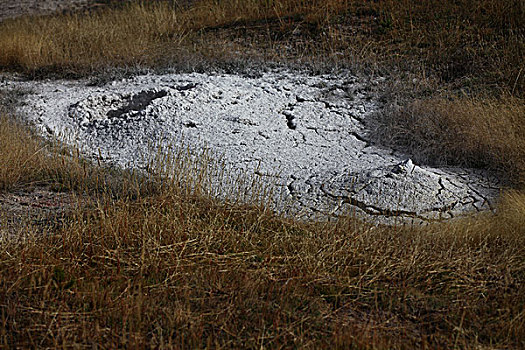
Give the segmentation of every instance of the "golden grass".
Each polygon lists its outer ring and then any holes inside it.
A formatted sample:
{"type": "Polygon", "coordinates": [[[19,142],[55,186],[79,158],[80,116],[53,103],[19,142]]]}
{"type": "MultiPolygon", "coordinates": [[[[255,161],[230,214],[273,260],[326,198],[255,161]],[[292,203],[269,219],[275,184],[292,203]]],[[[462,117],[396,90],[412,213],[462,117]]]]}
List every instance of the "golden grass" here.
{"type": "MultiPolygon", "coordinates": [[[[50,228],[29,225],[21,228],[27,240],[1,240],[0,247],[0,345],[7,347],[128,347],[201,348],[205,347],[398,348],[442,348],[521,347],[525,338],[525,194],[511,191],[503,196],[498,211],[459,221],[423,227],[373,227],[350,218],[334,223],[301,223],[278,217],[261,208],[227,204],[187,189],[184,184],[206,183],[206,171],[175,161],[170,163],[193,170],[181,172],[194,177],[185,182],[167,181],[129,196],[129,186],[94,197],[93,206],[80,208],[70,214],[63,223],[50,228]]],[[[24,184],[47,179],[39,170],[44,162],[58,174],[77,168],[76,158],[66,157],[62,163],[33,155],[38,147],[34,136],[4,117],[0,131],[0,141],[17,135],[16,142],[1,143],[0,154],[4,155],[17,149],[24,167],[10,159],[7,167],[12,184],[24,184]]],[[[84,194],[84,188],[70,186],[68,180],[62,186],[84,194]]],[[[86,182],[86,175],[76,171],[77,182],[86,182]]],[[[128,181],[124,175],[120,180],[132,184],[143,180],[128,181]]],[[[50,177],[58,183],[67,177],[50,177]]],[[[99,168],[99,178],[106,171],[99,168]]]]}
{"type": "Polygon", "coordinates": [[[524,53],[524,7],[520,0],[447,1],[385,0],[374,2],[359,0],[274,0],[268,1],[200,0],[187,7],[173,1],[132,3],[124,6],[77,14],[25,18],[5,21],[0,24],[0,68],[20,70],[28,74],[90,74],[114,67],[135,69],[140,67],[198,69],[209,66],[233,66],[246,64],[247,58],[255,61],[304,62],[311,64],[377,70],[383,74],[400,74],[400,70],[407,70],[422,77],[435,76],[443,82],[456,87],[503,89],[518,95],[524,91],[525,67],[522,60],[524,53]]]}
{"type": "Polygon", "coordinates": [[[3,164],[0,168],[0,190],[5,190],[20,183],[32,181],[37,178],[42,177],[43,170],[45,163],[45,147],[30,137],[30,133],[27,128],[22,128],[9,121],[4,115],[0,115],[0,148],[2,151],[0,154],[0,164],[3,164]]]}
{"type": "Polygon", "coordinates": [[[0,60],[2,66],[11,67],[19,67],[24,70],[57,70],[64,69],[74,71],[79,70],[93,71],[109,65],[122,66],[127,65],[135,67],[154,65],[161,55],[166,55],[175,50],[184,36],[184,29],[180,27],[176,14],[163,5],[153,6],[134,5],[120,9],[109,9],[104,12],[96,12],[88,16],[74,15],[43,17],[28,17],[0,24],[4,32],[1,41],[0,60]]]}
{"type": "Polygon", "coordinates": [[[421,163],[464,165],[482,168],[487,168],[499,171],[518,184],[522,185],[525,178],[525,103],[523,99],[510,97],[494,98],[475,98],[460,96],[453,98],[434,97],[428,99],[412,101],[406,106],[389,111],[388,117],[381,117],[383,122],[379,129],[372,131],[372,136],[387,145],[400,147],[412,154],[421,163]]]}
{"type": "Polygon", "coordinates": [[[466,347],[478,344],[517,345],[523,337],[523,230],[507,234],[499,228],[432,233],[392,231],[349,227],[298,227],[249,210],[217,207],[208,203],[164,195],[135,202],[102,203],[96,212],[73,217],[74,222],[49,238],[7,248],[2,260],[2,299],[6,300],[3,324],[7,326],[2,340],[8,344],[30,345],[31,338],[42,345],[98,343],[110,347],[126,345],[203,347],[209,344],[238,347],[266,344],[275,346],[318,346],[362,344],[395,347],[424,345],[450,347],[453,339],[466,347]]]}
{"type": "Polygon", "coordinates": [[[0,165],[0,191],[7,191],[30,186],[55,185],[70,187],[88,186],[93,183],[89,179],[94,169],[90,167],[76,155],[70,156],[67,152],[51,142],[45,142],[36,136],[28,126],[0,112],[0,165]]]}
{"type": "MultiPolygon", "coordinates": [[[[52,227],[25,225],[19,229],[36,237],[30,240],[0,240],[0,347],[36,347],[283,348],[525,348],[525,194],[516,190],[503,193],[497,212],[425,227],[376,227],[348,218],[335,223],[300,223],[271,214],[259,205],[266,193],[262,190],[254,206],[229,204],[210,197],[209,172],[218,170],[209,162],[194,163],[193,155],[164,159],[150,178],[91,166],[72,151],[40,141],[26,126],[0,115],[0,192],[44,183],[80,194],[91,194],[93,204],[70,213],[65,221],[52,227]],[[167,182],[165,174],[180,174],[167,182]]],[[[0,67],[30,73],[88,74],[114,67],[163,67],[180,64],[189,67],[206,55],[210,60],[263,59],[360,65],[366,69],[409,69],[408,76],[449,84],[445,88],[493,92],[494,86],[507,92],[510,96],[490,97],[420,98],[384,119],[393,145],[408,147],[427,160],[472,163],[510,171],[516,180],[524,174],[523,85],[523,6],[519,0],[401,1],[201,0],[188,9],[166,3],[138,4],[91,13],[18,19],[0,23],[0,67]],[[180,63],[190,57],[193,63],[180,63]]]]}

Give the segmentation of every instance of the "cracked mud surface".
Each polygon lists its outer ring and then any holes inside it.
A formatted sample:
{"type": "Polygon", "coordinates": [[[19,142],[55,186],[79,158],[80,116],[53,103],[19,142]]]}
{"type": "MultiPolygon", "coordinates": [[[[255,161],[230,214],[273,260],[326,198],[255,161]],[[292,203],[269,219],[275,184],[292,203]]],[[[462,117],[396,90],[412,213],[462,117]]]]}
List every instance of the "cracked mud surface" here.
{"type": "Polygon", "coordinates": [[[432,168],[413,163],[406,157],[391,150],[380,148],[368,142],[363,121],[380,108],[374,87],[382,81],[365,80],[350,76],[310,76],[284,71],[276,71],[254,78],[231,75],[181,74],[142,76],[115,82],[103,87],[88,86],[87,81],[10,82],[7,86],[31,89],[25,104],[20,110],[44,131],[56,135],[67,135],[66,141],[80,146],[86,153],[96,155],[126,167],[143,167],[153,144],[176,144],[183,140],[185,145],[198,149],[208,148],[224,157],[229,172],[250,174],[277,185],[276,197],[290,199],[277,205],[279,210],[315,218],[350,213],[384,222],[400,219],[417,222],[454,217],[469,212],[490,209],[498,193],[498,182],[481,171],[453,168],[432,168]]]}

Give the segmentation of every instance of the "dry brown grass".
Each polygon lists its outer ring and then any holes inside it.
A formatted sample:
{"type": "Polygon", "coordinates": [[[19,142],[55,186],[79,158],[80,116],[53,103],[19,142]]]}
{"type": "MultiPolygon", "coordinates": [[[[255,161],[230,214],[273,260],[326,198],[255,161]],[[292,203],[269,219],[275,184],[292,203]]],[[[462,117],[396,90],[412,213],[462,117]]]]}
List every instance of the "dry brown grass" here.
{"type": "MultiPolygon", "coordinates": [[[[275,216],[260,206],[232,205],[206,196],[208,170],[184,157],[162,160],[159,173],[151,178],[94,167],[71,152],[37,139],[25,126],[5,116],[0,117],[0,192],[46,182],[67,191],[91,194],[94,204],[69,213],[64,222],[52,227],[22,225],[20,236],[36,236],[28,240],[0,240],[0,347],[38,347],[291,348],[525,348],[525,194],[511,190],[502,196],[497,212],[426,227],[374,227],[349,218],[335,223],[301,223],[275,216]],[[173,166],[180,177],[165,181],[173,166]]],[[[520,0],[451,1],[318,1],[282,0],[268,1],[202,0],[193,8],[172,10],[169,3],[139,5],[93,13],[7,21],[0,24],[0,66],[29,73],[89,74],[112,67],[181,65],[192,68],[183,58],[220,60],[234,64],[247,58],[358,65],[372,70],[409,69],[408,76],[470,91],[506,90],[512,97],[420,98],[381,121],[390,123],[391,144],[410,148],[426,160],[476,163],[523,173],[523,61],[523,8],[520,0]]]]}
{"type": "Polygon", "coordinates": [[[29,137],[29,131],[25,128],[21,128],[8,121],[6,117],[2,115],[0,118],[0,148],[2,151],[0,154],[0,164],[3,164],[0,168],[0,189],[4,190],[12,186],[19,184],[24,181],[33,181],[41,175],[44,162],[42,160],[43,147],[29,137]],[[27,143],[28,139],[31,142],[27,143]]]}
{"type": "Polygon", "coordinates": [[[67,161],[58,154],[50,156],[51,151],[57,151],[58,149],[48,142],[44,142],[35,136],[31,129],[3,113],[0,116],[0,151],[0,192],[33,185],[41,185],[48,182],[53,179],[60,180],[60,182],[67,183],[66,179],[81,178],[79,169],[79,165],[72,161],[67,161]]]}
{"type": "MultiPolygon", "coordinates": [[[[128,187],[94,197],[94,206],[80,208],[66,216],[65,222],[51,227],[25,225],[19,235],[30,239],[3,239],[0,244],[0,345],[7,347],[92,347],[237,348],[241,347],[362,348],[502,348],[523,347],[525,323],[525,195],[512,191],[503,196],[497,213],[426,227],[374,227],[349,218],[336,223],[301,223],[278,217],[259,207],[229,205],[188,190],[183,183],[206,183],[206,171],[193,171],[194,180],[166,182],[130,196],[128,187]]],[[[46,174],[38,171],[47,156],[33,157],[39,142],[22,128],[3,118],[0,139],[18,137],[17,142],[1,143],[0,154],[11,153],[15,144],[25,166],[10,160],[7,167],[15,185],[31,183],[31,179],[46,180],[46,174]]],[[[54,163],[50,154],[54,174],[76,167],[75,158],[65,158],[62,164],[54,163]]],[[[76,172],[77,182],[86,181],[86,175],[76,172]]],[[[48,181],[60,182],[64,177],[51,177],[48,181]]],[[[74,191],[84,192],[83,188],[69,187],[74,191]]]]}
{"type": "Polygon", "coordinates": [[[514,93],[523,92],[525,80],[523,73],[525,67],[522,59],[525,48],[525,6],[521,0],[444,1],[434,0],[424,2],[408,0],[400,1],[387,0],[381,1],[380,18],[378,29],[383,35],[388,53],[399,57],[399,68],[416,72],[415,68],[419,66],[419,78],[435,74],[442,83],[448,83],[468,90],[481,91],[495,87],[504,88],[514,93]]]}
{"type": "Polygon", "coordinates": [[[508,97],[498,98],[474,98],[461,96],[452,98],[437,97],[409,102],[407,106],[393,107],[378,118],[382,121],[369,135],[385,145],[401,148],[411,154],[417,162],[436,164],[460,165],[497,170],[522,186],[525,178],[525,103],[523,99],[508,97]]]}
{"type": "Polygon", "coordinates": [[[120,169],[104,166],[100,163],[95,164],[82,158],[78,150],[63,146],[52,140],[44,140],[35,133],[31,127],[9,114],[0,112],[0,192],[4,192],[35,187],[48,187],[57,191],[74,191],[80,194],[98,195],[104,194],[110,197],[120,196],[133,197],[145,192],[156,192],[158,186],[154,185],[149,179],[124,172],[120,169]]]}
{"type": "Polygon", "coordinates": [[[372,348],[432,347],[523,346],[524,265],[523,196],[512,198],[511,211],[476,223],[446,226],[427,230],[373,229],[350,221],[337,226],[305,225],[287,222],[257,210],[227,207],[203,199],[178,197],[170,192],[158,196],[141,198],[136,201],[102,201],[95,210],[76,214],[64,228],[41,239],[4,245],[0,259],[1,343],[21,346],[100,345],[111,348],[121,346],[226,347],[331,347],[366,346],[372,348]]]}
{"type": "Polygon", "coordinates": [[[433,76],[454,87],[504,89],[515,94],[523,93],[525,79],[524,48],[525,9],[521,0],[445,1],[385,0],[374,2],[359,0],[274,0],[270,1],[200,0],[187,7],[176,1],[149,1],[92,12],[87,16],[80,14],[25,18],[6,21],[0,24],[0,68],[20,70],[29,74],[89,74],[106,70],[108,66],[128,69],[140,67],[176,67],[184,69],[201,69],[208,66],[231,67],[246,65],[246,60],[308,63],[315,66],[344,67],[372,70],[387,74],[401,75],[406,71],[422,77],[433,76]]]}
{"type": "Polygon", "coordinates": [[[134,5],[120,9],[109,9],[103,12],[94,12],[90,16],[76,15],[69,15],[45,17],[30,17],[6,21],[0,24],[3,31],[1,42],[0,59],[1,65],[5,67],[17,67],[25,71],[50,71],[65,70],[65,74],[74,74],[80,71],[94,72],[108,66],[128,66],[135,67],[155,65],[158,60],[176,50],[185,34],[181,27],[176,13],[161,5],[151,6],[134,5]]]}

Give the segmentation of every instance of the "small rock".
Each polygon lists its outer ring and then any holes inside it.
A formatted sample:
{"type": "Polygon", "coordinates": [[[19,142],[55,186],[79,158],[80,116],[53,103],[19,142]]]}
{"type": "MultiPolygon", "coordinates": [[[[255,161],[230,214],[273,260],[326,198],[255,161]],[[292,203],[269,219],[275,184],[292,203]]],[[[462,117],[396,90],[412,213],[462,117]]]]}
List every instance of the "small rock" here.
{"type": "Polygon", "coordinates": [[[407,160],[395,165],[392,171],[393,173],[398,174],[410,174],[414,171],[415,167],[411,159],[407,159],[407,160]]]}

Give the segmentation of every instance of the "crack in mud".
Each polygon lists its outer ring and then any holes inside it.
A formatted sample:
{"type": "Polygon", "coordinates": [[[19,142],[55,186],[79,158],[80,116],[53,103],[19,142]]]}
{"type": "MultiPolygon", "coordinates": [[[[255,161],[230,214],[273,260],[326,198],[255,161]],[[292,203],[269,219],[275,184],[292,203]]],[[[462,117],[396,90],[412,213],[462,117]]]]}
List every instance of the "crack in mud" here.
{"type": "Polygon", "coordinates": [[[416,212],[397,209],[387,209],[372,205],[363,201],[359,200],[354,197],[350,196],[336,196],[325,190],[324,185],[320,188],[326,195],[336,199],[342,200],[344,204],[347,203],[360,209],[370,216],[379,216],[396,217],[403,216],[407,217],[416,218],[425,221],[436,221],[420,214],[429,213],[435,211],[443,212],[444,213],[451,209],[455,204],[455,203],[447,208],[448,207],[438,208],[433,208],[421,213],[416,212]]]}

